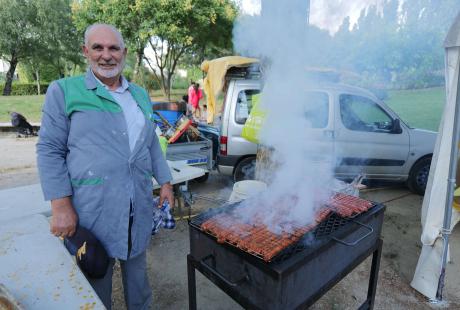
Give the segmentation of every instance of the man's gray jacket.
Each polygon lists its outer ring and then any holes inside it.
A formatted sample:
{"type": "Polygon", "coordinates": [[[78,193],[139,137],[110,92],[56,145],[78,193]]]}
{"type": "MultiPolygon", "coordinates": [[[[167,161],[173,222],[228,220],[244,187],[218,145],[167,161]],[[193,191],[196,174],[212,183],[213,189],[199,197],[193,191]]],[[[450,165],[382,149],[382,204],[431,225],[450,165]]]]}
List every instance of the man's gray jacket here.
{"type": "Polygon", "coordinates": [[[62,79],[52,83],[49,87],[46,95],[37,147],[37,159],[40,178],[45,199],[50,200],[70,196],[74,207],[79,217],[79,225],[91,230],[102,243],[110,256],[116,258],[127,259],[128,251],[128,230],[131,204],[133,211],[133,222],[131,232],[132,247],[130,257],[134,257],[146,250],[151,236],[153,206],[152,201],[152,175],[161,185],[171,180],[170,170],[163,155],[151,120],[151,109],[149,97],[145,90],[130,82],[128,89],[146,117],[145,125],[132,152],[130,150],[126,123],[122,109],[114,100],[107,90],[95,80],[94,76],[88,71],[87,75],[62,79]]]}

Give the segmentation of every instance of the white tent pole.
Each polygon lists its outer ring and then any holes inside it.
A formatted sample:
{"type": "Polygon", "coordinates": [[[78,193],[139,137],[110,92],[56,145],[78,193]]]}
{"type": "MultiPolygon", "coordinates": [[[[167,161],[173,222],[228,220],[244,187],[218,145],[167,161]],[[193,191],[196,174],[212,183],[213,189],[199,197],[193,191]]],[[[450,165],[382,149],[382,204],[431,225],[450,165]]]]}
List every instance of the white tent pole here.
{"type": "MultiPolygon", "coordinates": [[[[441,269],[436,296],[437,301],[441,301],[443,292],[448,252],[449,236],[451,233],[451,227],[452,209],[453,199],[456,183],[456,177],[458,153],[458,146],[460,135],[460,124],[459,120],[460,112],[460,98],[459,94],[460,86],[460,77],[457,82],[455,112],[454,117],[452,141],[450,156],[449,173],[448,178],[446,203],[445,207],[443,228],[441,232],[443,241],[443,248],[441,269]]],[[[447,56],[446,57],[446,66],[447,64],[447,56]]],[[[447,55],[447,49],[445,54],[447,55]]]]}

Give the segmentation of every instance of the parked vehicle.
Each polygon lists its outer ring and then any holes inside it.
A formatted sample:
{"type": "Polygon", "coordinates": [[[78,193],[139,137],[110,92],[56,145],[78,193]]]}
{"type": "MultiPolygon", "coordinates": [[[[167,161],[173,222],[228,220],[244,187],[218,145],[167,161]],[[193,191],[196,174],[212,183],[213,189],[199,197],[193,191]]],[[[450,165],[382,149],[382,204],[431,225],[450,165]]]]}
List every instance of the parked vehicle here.
{"type": "Polygon", "coordinates": [[[179,162],[185,163],[185,164],[198,167],[206,170],[206,173],[202,176],[194,180],[200,182],[204,182],[208,179],[209,175],[209,171],[211,171],[213,166],[212,153],[212,141],[201,135],[197,141],[192,141],[176,142],[168,145],[166,152],[166,159],[170,161],[179,162]]]}
{"type": "MultiPolygon", "coordinates": [[[[345,179],[364,173],[367,179],[398,181],[406,181],[411,191],[420,194],[424,193],[427,182],[436,136],[436,132],[413,128],[402,122],[396,113],[370,92],[363,89],[342,84],[322,83],[305,89],[308,96],[315,99],[309,101],[309,117],[313,120],[312,125],[315,137],[320,141],[329,141],[326,151],[338,158],[335,171],[337,177],[345,179]]],[[[261,92],[262,84],[258,76],[252,77],[249,70],[246,75],[227,75],[227,90],[225,95],[224,108],[221,119],[219,152],[217,156],[217,168],[223,174],[232,175],[235,181],[253,177],[248,175],[249,167],[255,163],[257,146],[242,137],[241,132],[252,108],[252,97],[261,92]]]]}
{"type": "Polygon", "coordinates": [[[197,128],[202,135],[203,136],[208,139],[212,141],[212,157],[214,161],[213,164],[213,168],[214,166],[215,160],[218,154],[219,142],[220,133],[219,128],[209,125],[203,123],[199,123],[197,128]]]}

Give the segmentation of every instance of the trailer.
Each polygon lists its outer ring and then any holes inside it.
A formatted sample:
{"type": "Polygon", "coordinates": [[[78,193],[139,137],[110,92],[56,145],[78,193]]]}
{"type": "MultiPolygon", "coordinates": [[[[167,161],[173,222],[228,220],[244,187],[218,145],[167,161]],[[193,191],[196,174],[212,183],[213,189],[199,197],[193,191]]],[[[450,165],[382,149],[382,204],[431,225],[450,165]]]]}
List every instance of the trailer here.
{"type": "Polygon", "coordinates": [[[172,162],[177,163],[183,163],[191,166],[195,166],[206,170],[206,173],[202,176],[196,179],[199,182],[204,182],[208,179],[209,173],[213,167],[212,150],[213,148],[211,140],[207,138],[201,135],[197,141],[192,141],[176,142],[168,145],[166,153],[166,159],[172,162]]]}
{"type": "Polygon", "coordinates": [[[195,180],[202,182],[206,181],[214,165],[213,156],[213,144],[212,140],[207,138],[206,135],[201,132],[196,128],[192,129],[191,120],[185,116],[186,112],[186,102],[152,102],[153,118],[163,134],[167,137],[169,143],[166,150],[166,159],[174,163],[189,165],[204,169],[206,173],[195,180]],[[189,135],[190,131],[186,131],[189,127],[193,130],[193,134],[189,135]]]}

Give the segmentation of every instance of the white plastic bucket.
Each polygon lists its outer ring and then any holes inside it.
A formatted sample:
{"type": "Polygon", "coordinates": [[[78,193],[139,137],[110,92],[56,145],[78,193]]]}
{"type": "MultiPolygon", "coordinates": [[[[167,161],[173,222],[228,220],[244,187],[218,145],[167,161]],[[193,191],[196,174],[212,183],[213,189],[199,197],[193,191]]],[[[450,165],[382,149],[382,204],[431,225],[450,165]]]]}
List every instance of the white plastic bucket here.
{"type": "Polygon", "coordinates": [[[237,202],[245,199],[255,195],[267,189],[267,184],[263,182],[254,180],[244,180],[242,181],[236,182],[233,187],[233,190],[230,196],[229,201],[233,203],[233,202],[237,202]]]}

